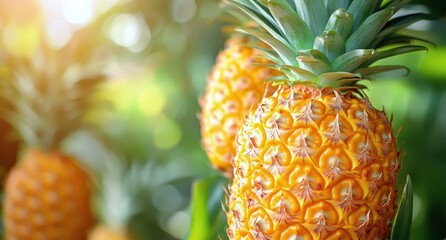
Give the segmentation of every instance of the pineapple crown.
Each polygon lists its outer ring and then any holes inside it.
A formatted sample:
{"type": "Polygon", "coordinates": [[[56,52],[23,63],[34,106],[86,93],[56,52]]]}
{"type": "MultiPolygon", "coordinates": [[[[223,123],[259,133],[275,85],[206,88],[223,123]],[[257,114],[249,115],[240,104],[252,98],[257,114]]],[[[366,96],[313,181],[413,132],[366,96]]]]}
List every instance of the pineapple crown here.
{"type": "Polygon", "coordinates": [[[123,161],[120,157],[111,155],[109,158],[102,162],[104,164],[101,172],[98,173],[97,184],[99,189],[96,201],[99,213],[104,224],[114,229],[128,229],[131,219],[138,214],[146,211],[149,207],[147,200],[150,192],[153,188],[153,178],[154,164],[150,161],[143,162],[139,161],[123,161]]]}
{"type": "MultiPolygon", "coordinates": [[[[391,18],[397,11],[407,4],[410,0],[393,0],[389,1],[375,0],[228,0],[229,11],[233,12],[236,17],[241,15],[254,21],[260,27],[238,27],[236,31],[254,36],[269,45],[270,49],[252,46],[261,50],[274,63],[267,66],[280,70],[286,77],[286,82],[290,84],[310,81],[319,86],[324,87],[328,86],[340,89],[349,89],[358,91],[365,87],[357,83],[363,79],[370,79],[375,75],[383,72],[401,69],[408,70],[404,66],[396,65],[388,65],[370,66],[381,59],[410,52],[428,50],[425,46],[413,44],[413,40],[427,41],[418,39],[400,31],[415,22],[424,19],[433,19],[432,15],[421,13],[410,14],[391,18]]],[[[282,79],[271,79],[275,81],[284,80],[282,75],[282,79]]]]}
{"type": "Polygon", "coordinates": [[[90,97],[95,91],[104,78],[98,74],[97,65],[80,64],[86,59],[76,59],[75,55],[81,50],[78,45],[69,44],[64,48],[55,51],[42,41],[40,46],[31,58],[16,58],[9,56],[4,67],[0,87],[0,98],[4,104],[1,110],[5,118],[16,130],[18,135],[26,145],[39,148],[43,150],[58,150],[60,142],[76,129],[80,127],[86,112],[91,103],[90,97]]]}

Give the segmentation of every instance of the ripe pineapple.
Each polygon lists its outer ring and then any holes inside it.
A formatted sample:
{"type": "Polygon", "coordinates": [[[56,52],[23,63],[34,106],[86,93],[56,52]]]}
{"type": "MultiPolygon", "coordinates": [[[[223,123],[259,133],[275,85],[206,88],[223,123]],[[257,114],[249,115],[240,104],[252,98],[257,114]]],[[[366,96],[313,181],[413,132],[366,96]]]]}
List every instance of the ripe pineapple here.
{"type": "Polygon", "coordinates": [[[63,153],[61,149],[61,143],[67,136],[80,126],[85,112],[90,103],[89,97],[102,81],[102,77],[88,77],[86,69],[80,69],[70,58],[70,51],[66,48],[56,51],[42,44],[41,48],[34,55],[32,59],[9,59],[8,65],[9,71],[1,82],[1,98],[13,106],[12,111],[5,112],[3,116],[15,127],[24,147],[23,157],[10,172],[5,185],[4,214],[5,239],[54,239],[75,240],[86,239],[88,229],[93,225],[93,216],[90,209],[90,190],[88,174],[77,164],[76,159],[63,153]]]}
{"type": "Polygon", "coordinates": [[[337,1],[232,0],[229,4],[240,13],[244,14],[256,22],[261,28],[239,28],[240,32],[255,36],[270,46],[274,51],[266,50],[268,56],[285,75],[282,81],[276,81],[277,91],[264,96],[259,105],[250,112],[237,134],[233,184],[229,187],[228,208],[228,235],[230,239],[383,239],[388,238],[396,207],[396,179],[399,168],[399,153],[396,148],[396,139],[386,113],[375,109],[367,98],[360,81],[386,71],[405,68],[401,66],[369,66],[380,59],[418,50],[426,50],[423,46],[410,45],[410,37],[396,32],[426,15],[402,16],[389,20],[408,1],[402,0],[387,1],[369,0],[337,1]]]}
{"type": "MultiPolygon", "coordinates": [[[[235,146],[234,142],[237,129],[241,124],[243,118],[250,108],[258,104],[264,93],[265,89],[265,80],[272,77],[278,73],[273,70],[263,66],[253,66],[254,60],[261,52],[245,45],[250,41],[249,37],[234,35],[228,39],[224,50],[220,52],[217,58],[217,62],[209,76],[205,94],[201,102],[202,107],[201,122],[202,144],[208,156],[214,167],[222,171],[226,176],[232,176],[232,159],[235,153],[235,146]]],[[[266,62],[265,58],[262,62],[266,62]]]]}

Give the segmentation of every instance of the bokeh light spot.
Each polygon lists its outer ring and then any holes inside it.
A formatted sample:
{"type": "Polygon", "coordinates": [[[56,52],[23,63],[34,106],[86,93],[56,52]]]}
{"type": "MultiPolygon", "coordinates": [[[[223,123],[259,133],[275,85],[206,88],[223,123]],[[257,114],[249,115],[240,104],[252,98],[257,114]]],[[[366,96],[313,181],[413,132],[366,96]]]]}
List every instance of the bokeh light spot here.
{"type": "Polygon", "coordinates": [[[46,37],[49,45],[57,49],[57,48],[61,48],[63,47],[68,43],[72,36],[72,30],[70,26],[69,26],[67,22],[58,20],[54,20],[49,22],[46,24],[46,37]]]}
{"type": "Polygon", "coordinates": [[[138,104],[141,111],[146,117],[151,117],[158,116],[162,111],[166,103],[167,97],[165,92],[160,88],[156,86],[153,85],[146,88],[140,92],[138,100],[138,104]]]}
{"type": "Polygon", "coordinates": [[[180,239],[183,238],[189,229],[190,225],[190,217],[188,213],[184,211],[178,211],[170,217],[167,223],[166,227],[168,232],[175,237],[180,239]]]}
{"type": "Polygon", "coordinates": [[[5,26],[3,32],[2,41],[4,45],[4,49],[10,53],[15,56],[22,57],[30,57],[35,51],[38,46],[41,34],[38,29],[37,25],[33,24],[25,25],[19,25],[13,22],[5,26]]]}
{"type": "Polygon", "coordinates": [[[158,121],[157,125],[154,128],[154,134],[153,132],[154,142],[156,147],[161,150],[166,150],[170,149],[174,147],[180,142],[182,135],[181,129],[177,123],[170,119],[166,117],[161,117],[158,121]]]}
{"type": "Polygon", "coordinates": [[[105,28],[106,35],[111,39],[117,44],[123,47],[125,47],[134,52],[140,52],[147,48],[151,41],[152,35],[149,27],[144,17],[140,12],[136,14],[121,14],[113,16],[105,28]]]}
{"type": "Polygon", "coordinates": [[[139,39],[140,35],[138,28],[138,22],[137,18],[133,15],[129,14],[120,14],[113,19],[111,23],[110,36],[112,40],[119,45],[125,47],[130,47],[136,43],[139,39]]]}
{"type": "Polygon", "coordinates": [[[92,0],[64,0],[62,5],[63,9],[63,13],[65,20],[71,23],[81,25],[81,24],[85,24],[91,21],[92,20],[94,15],[93,2],[92,0]]]}
{"type": "Polygon", "coordinates": [[[172,17],[175,21],[180,23],[184,23],[192,19],[196,13],[197,9],[197,6],[195,0],[174,0],[172,4],[171,13],[172,17]]]}
{"type": "Polygon", "coordinates": [[[181,193],[174,187],[170,185],[163,185],[153,191],[152,196],[152,202],[155,207],[160,211],[163,211],[172,212],[179,208],[183,202],[183,199],[181,193]]]}

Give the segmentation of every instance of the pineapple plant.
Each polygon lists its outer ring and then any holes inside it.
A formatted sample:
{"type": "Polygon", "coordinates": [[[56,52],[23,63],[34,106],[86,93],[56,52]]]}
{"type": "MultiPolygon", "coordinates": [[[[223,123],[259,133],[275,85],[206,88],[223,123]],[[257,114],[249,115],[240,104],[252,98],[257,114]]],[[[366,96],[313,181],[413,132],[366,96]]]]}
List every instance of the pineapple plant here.
{"type": "Polygon", "coordinates": [[[266,93],[258,105],[253,108],[245,118],[236,136],[236,153],[234,159],[233,181],[229,188],[227,203],[228,235],[229,239],[385,239],[389,237],[397,206],[396,178],[400,167],[396,138],[391,125],[391,121],[384,110],[377,110],[368,100],[363,82],[387,71],[407,69],[403,66],[373,64],[384,58],[415,51],[426,50],[424,46],[415,45],[411,36],[400,31],[417,20],[430,18],[424,14],[392,16],[410,1],[403,0],[384,1],[376,0],[331,1],[315,0],[309,1],[299,0],[229,0],[229,7],[256,22],[259,27],[239,27],[238,31],[258,38],[271,48],[263,51],[273,64],[268,64],[284,74],[281,78],[272,80],[277,89],[271,93],[266,93]]]}
{"type": "Polygon", "coordinates": [[[4,226],[6,239],[56,239],[75,240],[86,239],[88,232],[94,221],[90,206],[91,197],[89,177],[85,170],[81,167],[76,158],[65,153],[62,149],[62,143],[72,132],[82,126],[85,113],[92,102],[90,97],[104,79],[96,74],[96,69],[91,72],[84,65],[77,62],[71,57],[78,51],[70,44],[59,50],[52,49],[42,42],[39,48],[30,59],[8,59],[7,66],[0,87],[2,100],[12,106],[11,110],[3,109],[2,116],[14,126],[23,146],[22,157],[9,173],[6,180],[3,208],[4,226]]]}
{"type": "MultiPolygon", "coordinates": [[[[201,114],[201,124],[202,144],[212,164],[215,168],[220,170],[229,178],[232,174],[232,159],[235,153],[235,136],[244,116],[249,110],[253,106],[257,105],[260,101],[266,88],[265,81],[278,73],[273,70],[263,66],[254,66],[255,60],[261,52],[246,45],[255,39],[237,34],[234,34],[227,40],[225,49],[219,53],[216,64],[209,76],[204,96],[201,100],[202,111],[201,114]]],[[[256,61],[266,63],[266,59],[258,60],[256,61]]]]}
{"type": "Polygon", "coordinates": [[[148,207],[147,198],[149,189],[151,189],[151,176],[150,172],[152,168],[151,162],[142,163],[137,161],[132,161],[124,162],[117,158],[111,158],[104,162],[104,166],[98,174],[97,189],[96,205],[100,218],[100,222],[89,234],[89,240],[138,240],[137,234],[131,228],[131,220],[137,215],[144,212],[148,207]]]}

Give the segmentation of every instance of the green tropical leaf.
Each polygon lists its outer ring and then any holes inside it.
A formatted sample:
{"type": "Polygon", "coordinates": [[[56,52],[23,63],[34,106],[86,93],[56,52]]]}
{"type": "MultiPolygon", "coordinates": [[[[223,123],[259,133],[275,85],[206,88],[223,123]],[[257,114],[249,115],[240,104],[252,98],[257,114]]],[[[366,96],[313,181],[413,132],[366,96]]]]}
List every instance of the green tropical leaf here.
{"type": "Polygon", "coordinates": [[[240,28],[236,28],[236,31],[249,35],[253,36],[264,42],[273,48],[280,56],[283,62],[287,64],[293,65],[298,63],[295,59],[295,54],[293,50],[289,46],[273,37],[269,34],[263,31],[253,28],[244,28],[238,27],[240,28]]]}
{"type": "Polygon", "coordinates": [[[434,15],[430,14],[420,13],[417,13],[413,14],[405,15],[397,17],[396,17],[385,24],[385,25],[380,33],[378,34],[376,38],[381,39],[391,34],[403,29],[412,24],[418,21],[425,20],[434,20],[436,19],[434,15]]]}
{"type": "Polygon", "coordinates": [[[346,10],[342,8],[337,10],[330,16],[330,17],[325,28],[325,31],[334,31],[336,32],[342,37],[343,41],[347,40],[347,39],[351,32],[353,24],[353,15],[347,12],[346,11],[346,10]]]}
{"type": "Polygon", "coordinates": [[[346,41],[346,50],[351,51],[355,49],[367,48],[373,41],[373,37],[368,36],[373,36],[383,28],[390,18],[394,13],[395,8],[388,8],[383,10],[382,10],[373,14],[366,19],[352,34],[346,41]]]}
{"type": "Polygon", "coordinates": [[[348,8],[350,4],[350,0],[324,0],[325,6],[326,4],[327,11],[328,13],[332,13],[337,10],[343,8],[343,9],[347,9],[348,8]]]}
{"type": "Polygon", "coordinates": [[[371,58],[361,64],[361,67],[367,67],[379,60],[398,55],[419,51],[428,51],[428,49],[426,46],[416,45],[410,45],[406,46],[403,46],[391,48],[387,48],[377,49],[371,58]]]}
{"type": "Polygon", "coordinates": [[[318,75],[332,70],[330,65],[329,65],[323,61],[313,57],[305,56],[298,56],[297,59],[299,63],[300,68],[301,68],[308,71],[314,73],[312,74],[318,75]]]}
{"type": "Polygon", "coordinates": [[[316,36],[322,33],[324,29],[327,22],[329,15],[328,17],[327,9],[324,4],[324,1],[320,0],[310,0],[312,1],[304,0],[294,0],[296,9],[300,17],[311,29],[313,34],[316,36]]]}
{"type": "Polygon", "coordinates": [[[308,49],[312,47],[314,36],[307,24],[303,20],[293,13],[291,12],[290,8],[284,3],[278,0],[272,0],[268,2],[268,7],[279,26],[284,35],[288,41],[293,47],[295,49],[308,49]]]}
{"type": "Polygon", "coordinates": [[[346,53],[342,55],[335,59],[332,65],[334,70],[336,71],[340,71],[349,72],[357,68],[366,61],[371,58],[374,54],[374,50],[370,49],[358,49],[346,53]]]}
{"type": "Polygon", "coordinates": [[[226,219],[225,214],[222,208],[222,202],[224,202],[225,193],[224,188],[227,184],[227,179],[219,176],[212,177],[195,181],[192,187],[191,218],[191,225],[188,237],[185,239],[196,240],[200,240],[217,239],[226,235],[225,232],[226,219]]]}
{"type": "Polygon", "coordinates": [[[408,174],[406,178],[406,183],[404,187],[402,195],[393,225],[392,230],[391,236],[391,240],[409,240],[411,228],[412,221],[413,207],[413,188],[411,180],[408,174]]]}
{"type": "Polygon", "coordinates": [[[314,47],[316,49],[324,53],[325,56],[331,61],[332,61],[344,53],[345,53],[345,49],[344,42],[340,34],[335,31],[325,31],[323,34],[315,38],[314,47]]]}
{"type": "Polygon", "coordinates": [[[376,0],[362,1],[364,0],[354,0],[351,4],[348,9],[348,12],[354,14],[353,26],[353,30],[356,30],[373,11],[378,1],[376,0]]]}

